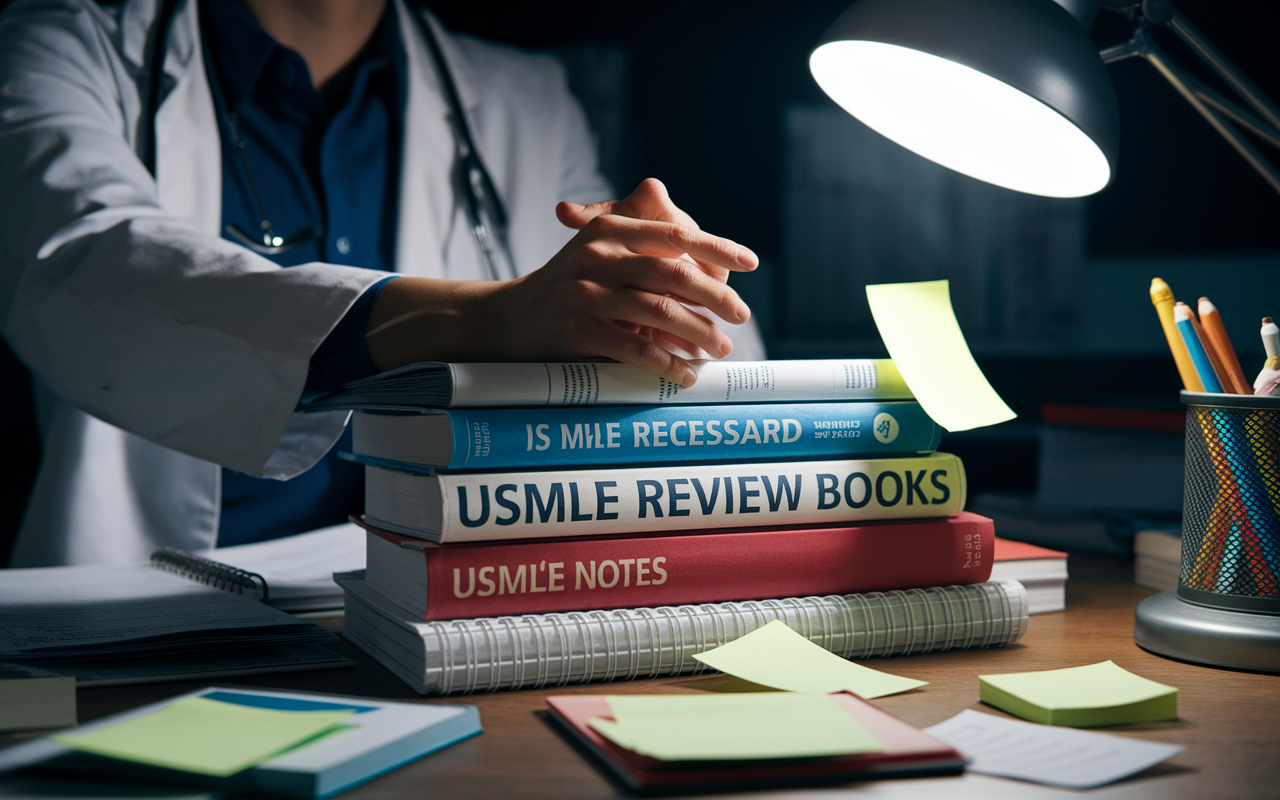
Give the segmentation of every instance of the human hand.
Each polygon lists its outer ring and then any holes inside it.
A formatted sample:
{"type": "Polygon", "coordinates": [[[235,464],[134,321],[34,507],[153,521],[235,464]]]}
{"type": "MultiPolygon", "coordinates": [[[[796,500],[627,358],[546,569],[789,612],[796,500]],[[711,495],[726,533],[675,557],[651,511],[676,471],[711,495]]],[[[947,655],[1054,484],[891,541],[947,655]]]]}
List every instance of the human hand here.
{"type": "Polygon", "coordinates": [[[658,374],[687,387],[697,379],[687,360],[701,348],[714,357],[728,356],[733,344],[714,322],[685,305],[705,307],[732,324],[749,320],[749,309],[725,282],[730,271],[753,271],[759,263],[753,252],[728,240],[702,233],[689,216],[672,203],[661,183],[650,178],[626,199],[584,206],[561,202],[555,211],[563,223],[580,231],[542,269],[512,281],[496,282],[399,278],[386,284],[373,309],[365,338],[372,361],[381,371],[421,360],[466,361],[543,361],[609,358],[658,374]]]}
{"type": "Polygon", "coordinates": [[[703,306],[732,324],[746,322],[751,312],[726,282],[729,272],[754,270],[759,263],[753,252],[732,242],[700,231],[694,220],[672,203],[661,182],[649,178],[626,199],[584,206],[562,201],[555,210],[561,222],[580,231],[546,266],[503,289],[506,318],[530,320],[519,343],[529,358],[550,358],[539,353],[567,350],[572,358],[606,357],[650,371],[688,387],[697,378],[687,361],[703,349],[714,358],[727,356],[733,344],[713,321],[685,306],[703,306]]]}

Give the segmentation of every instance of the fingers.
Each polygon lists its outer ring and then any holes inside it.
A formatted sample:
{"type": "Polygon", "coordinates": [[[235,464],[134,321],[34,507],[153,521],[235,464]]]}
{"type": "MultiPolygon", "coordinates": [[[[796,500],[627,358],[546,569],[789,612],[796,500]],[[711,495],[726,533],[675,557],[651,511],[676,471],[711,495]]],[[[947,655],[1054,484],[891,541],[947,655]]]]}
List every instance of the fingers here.
{"type": "Polygon", "coordinates": [[[698,376],[686,360],[666,349],[653,340],[637,332],[626,330],[621,326],[602,321],[592,337],[599,355],[658,375],[674,382],[685,388],[693,385],[698,376]]]}
{"type": "Polygon", "coordinates": [[[711,235],[685,225],[639,220],[610,215],[593,219],[589,233],[595,237],[617,241],[634,253],[657,256],[678,257],[687,254],[701,264],[733,271],[752,271],[758,267],[758,257],[749,249],[727,239],[711,235]]]}
{"type": "Polygon", "coordinates": [[[578,230],[597,217],[610,214],[638,219],[678,224],[698,229],[697,225],[692,218],[672,202],[664,185],[656,179],[650,178],[644,181],[627,197],[621,200],[600,202],[584,206],[564,200],[555,207],[558,220],[567,227],[578,230]]]}
{"type": "Polygon", "coordinates": [[[617,321],[628,327],[639,325],[643,329],[654,329],[674,337],[672,344],[693,346],[679,346],[680,350],[694,354],[699,347],[715,358],[723,358],[732,351],[732,341],[712,320],[685,307],[678,299],[669,296],[625,289],[600,289],[593,301],[600,310],[597,316],[617,321]]]}
{"type": "Polygon", "coordinates": [[[705,273],[699,266],[684,259],[628,255],[615,260],[611,266],[610,283],[656,295],[671,296],[682,302],[707,308],[734,325],[745,323],[750,317],[750,310],[734,290],[725,283],[705,273]]]}

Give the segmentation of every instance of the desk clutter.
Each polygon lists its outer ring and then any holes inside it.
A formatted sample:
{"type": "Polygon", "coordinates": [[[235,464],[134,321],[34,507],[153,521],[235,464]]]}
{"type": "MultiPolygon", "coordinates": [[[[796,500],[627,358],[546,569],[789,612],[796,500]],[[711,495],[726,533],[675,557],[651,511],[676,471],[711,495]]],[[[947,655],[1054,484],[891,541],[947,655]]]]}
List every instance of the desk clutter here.
{"type": "MultiPolygon", "coordinates": [[[[877,697],[930,691],[924,681],[854,662],[876,657],[1001,647],[1023,638],[1030,613],[1061,608],[1066,554],[996,539],[992,520],[965,511],[966,479],[960,459],[938,451],[939,425],[955,431],[1012,417],[975,367],[954,321],[945,282],[867,288],[893,359],[704,364],[692,389],[614,364],[419,364],[349,385],[309,407],[356,410],[351,460],[366,465],[366,508],[358,523],[273,542],[196,554],[158,552],[149,566],[15,571],[0,576],[0,657],[88,685],[348,665],[322,646],[333,634],[289,613],[344,608],[344,636],[420,694],[467,693],[720,671],[685,694],[549,696],[547,717],[619,782],[637,793],[812,784],[861,778],[958,774],[966,768],[1062,786],[1098,786],[1158,763],[1179,749],[965,713],[926,732],[872,704],[877,697]],[[1026,757],[1047,741],[1091,754],[1087,765],[1026,757]]],[[[328,797],[481,731],[476,707],[210,687],[0,751],[0,773],[37,769],[223,792],[302,798],[328,797]]],[[[1101,724],[1170,717],[1177,693],[1106,664],[1035,675],[982,676],[984,701],[1052,723],[1101,724]],[[1042,689],[1069,684],[1069,697],[1045,700],[1042,689]]]]}

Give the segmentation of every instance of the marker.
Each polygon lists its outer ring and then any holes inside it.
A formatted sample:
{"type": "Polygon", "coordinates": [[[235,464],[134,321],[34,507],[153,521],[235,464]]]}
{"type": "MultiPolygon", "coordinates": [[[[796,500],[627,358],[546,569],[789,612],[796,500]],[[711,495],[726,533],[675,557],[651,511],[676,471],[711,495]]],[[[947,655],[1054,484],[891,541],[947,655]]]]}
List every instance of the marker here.
{"type": "Polygon", "coordinates": [[[1266,360],[1263,368],[1255,380],[1253,386],[1255,395],[1262,396],[1273,396],[1280,388],[1280,357],[1272,356],[1266,360]]]}
{"type": "Polygon", "coordinates": [[[1250,394],[1251,390],[1222,320],[1220,313],[1207,297],[1200,297],[1198,305],[1199,317],[1205,344],[1216,354],[1226,373],[1225,387],[1229,387],[1231,391],[1237,394],[1250,394]]]}
{"type": "Polygon", "coordinates": [[[1150,291],[1151,298],[1156,310],[1169,347],[1186,390],[1200,392],[1204,391],[1204,387],[1191,360],[1174,318],[1174,296],[1169,286],[1159,277],[1152,279],[1150,291]]]}
{"type": "Polygon", "coordinates": [[[1176,303],[1173,312],[1176,325],[1205,392],[1214,393],[1222,393],[1222,386],[1218,381],[1208,356],[1193,324],[1193,316],[1189,307],[1184,303],[1176,303]]]}
{"type": "Polygon", "coordinates": [[[1264,348],[1268,357],[1273,356],[1280,356],[1280,327],[1278,327],[1271,317],[1264,317],[1262,320],[1262,325],[1260,333],[1262,338],[1264,348]]]}

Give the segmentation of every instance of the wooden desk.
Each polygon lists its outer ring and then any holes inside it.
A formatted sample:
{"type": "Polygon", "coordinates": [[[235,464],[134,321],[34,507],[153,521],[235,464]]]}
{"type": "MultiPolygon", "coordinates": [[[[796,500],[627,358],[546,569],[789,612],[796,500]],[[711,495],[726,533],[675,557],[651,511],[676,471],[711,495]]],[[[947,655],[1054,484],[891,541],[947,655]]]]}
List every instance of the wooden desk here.
{"type": "MultiPolygon", "coordinates": [[[[1088,793],[1097,797],[1186,799],[1280,797],[1280,677],[1207,668],[1163,659],[1142,650],[1132,643],[1133,609],[1149,592],[1131,584],[1131,565],[1102,557],[1072,556],[1067,612],[1033,617],[1023,641],[1003,649],[918,656],[868,662],[874,667],[931,682],[921,690],[875,701],[891,712],[921,727],[935,724],[966,708],[1001,714],[978,702],[978,674],[1062,668],[1109,660],[1146,677],[1180,688],[1179,721],[1114,729],[1123,735],[1185,745],[1187,749],[1174,759],[1131,779],[1088,793]]],[[[382,798],[614,798],[622,793],[535,714],[550,693],[688,693],[704,677],[663,679],[430,700],[478,704],[486,733],[405,767],[342,796],[350,800],[382,798]]],[[[874,782],[835,788],[768,793],[771,797],[948,798],[1080,797],[1082,793],[1051,790],[1030,784],[969,774],[961,777],[874,782]]],[[[344,643],[338,648],[360,663],[358,669],[247,678],[241,685],[360,695],[389,699],[417,699],[417,695],[360,651],[344,643]]],[[[200,687],[203,683],[169,684],[80,690],[82,722],[200,687]]]]}

